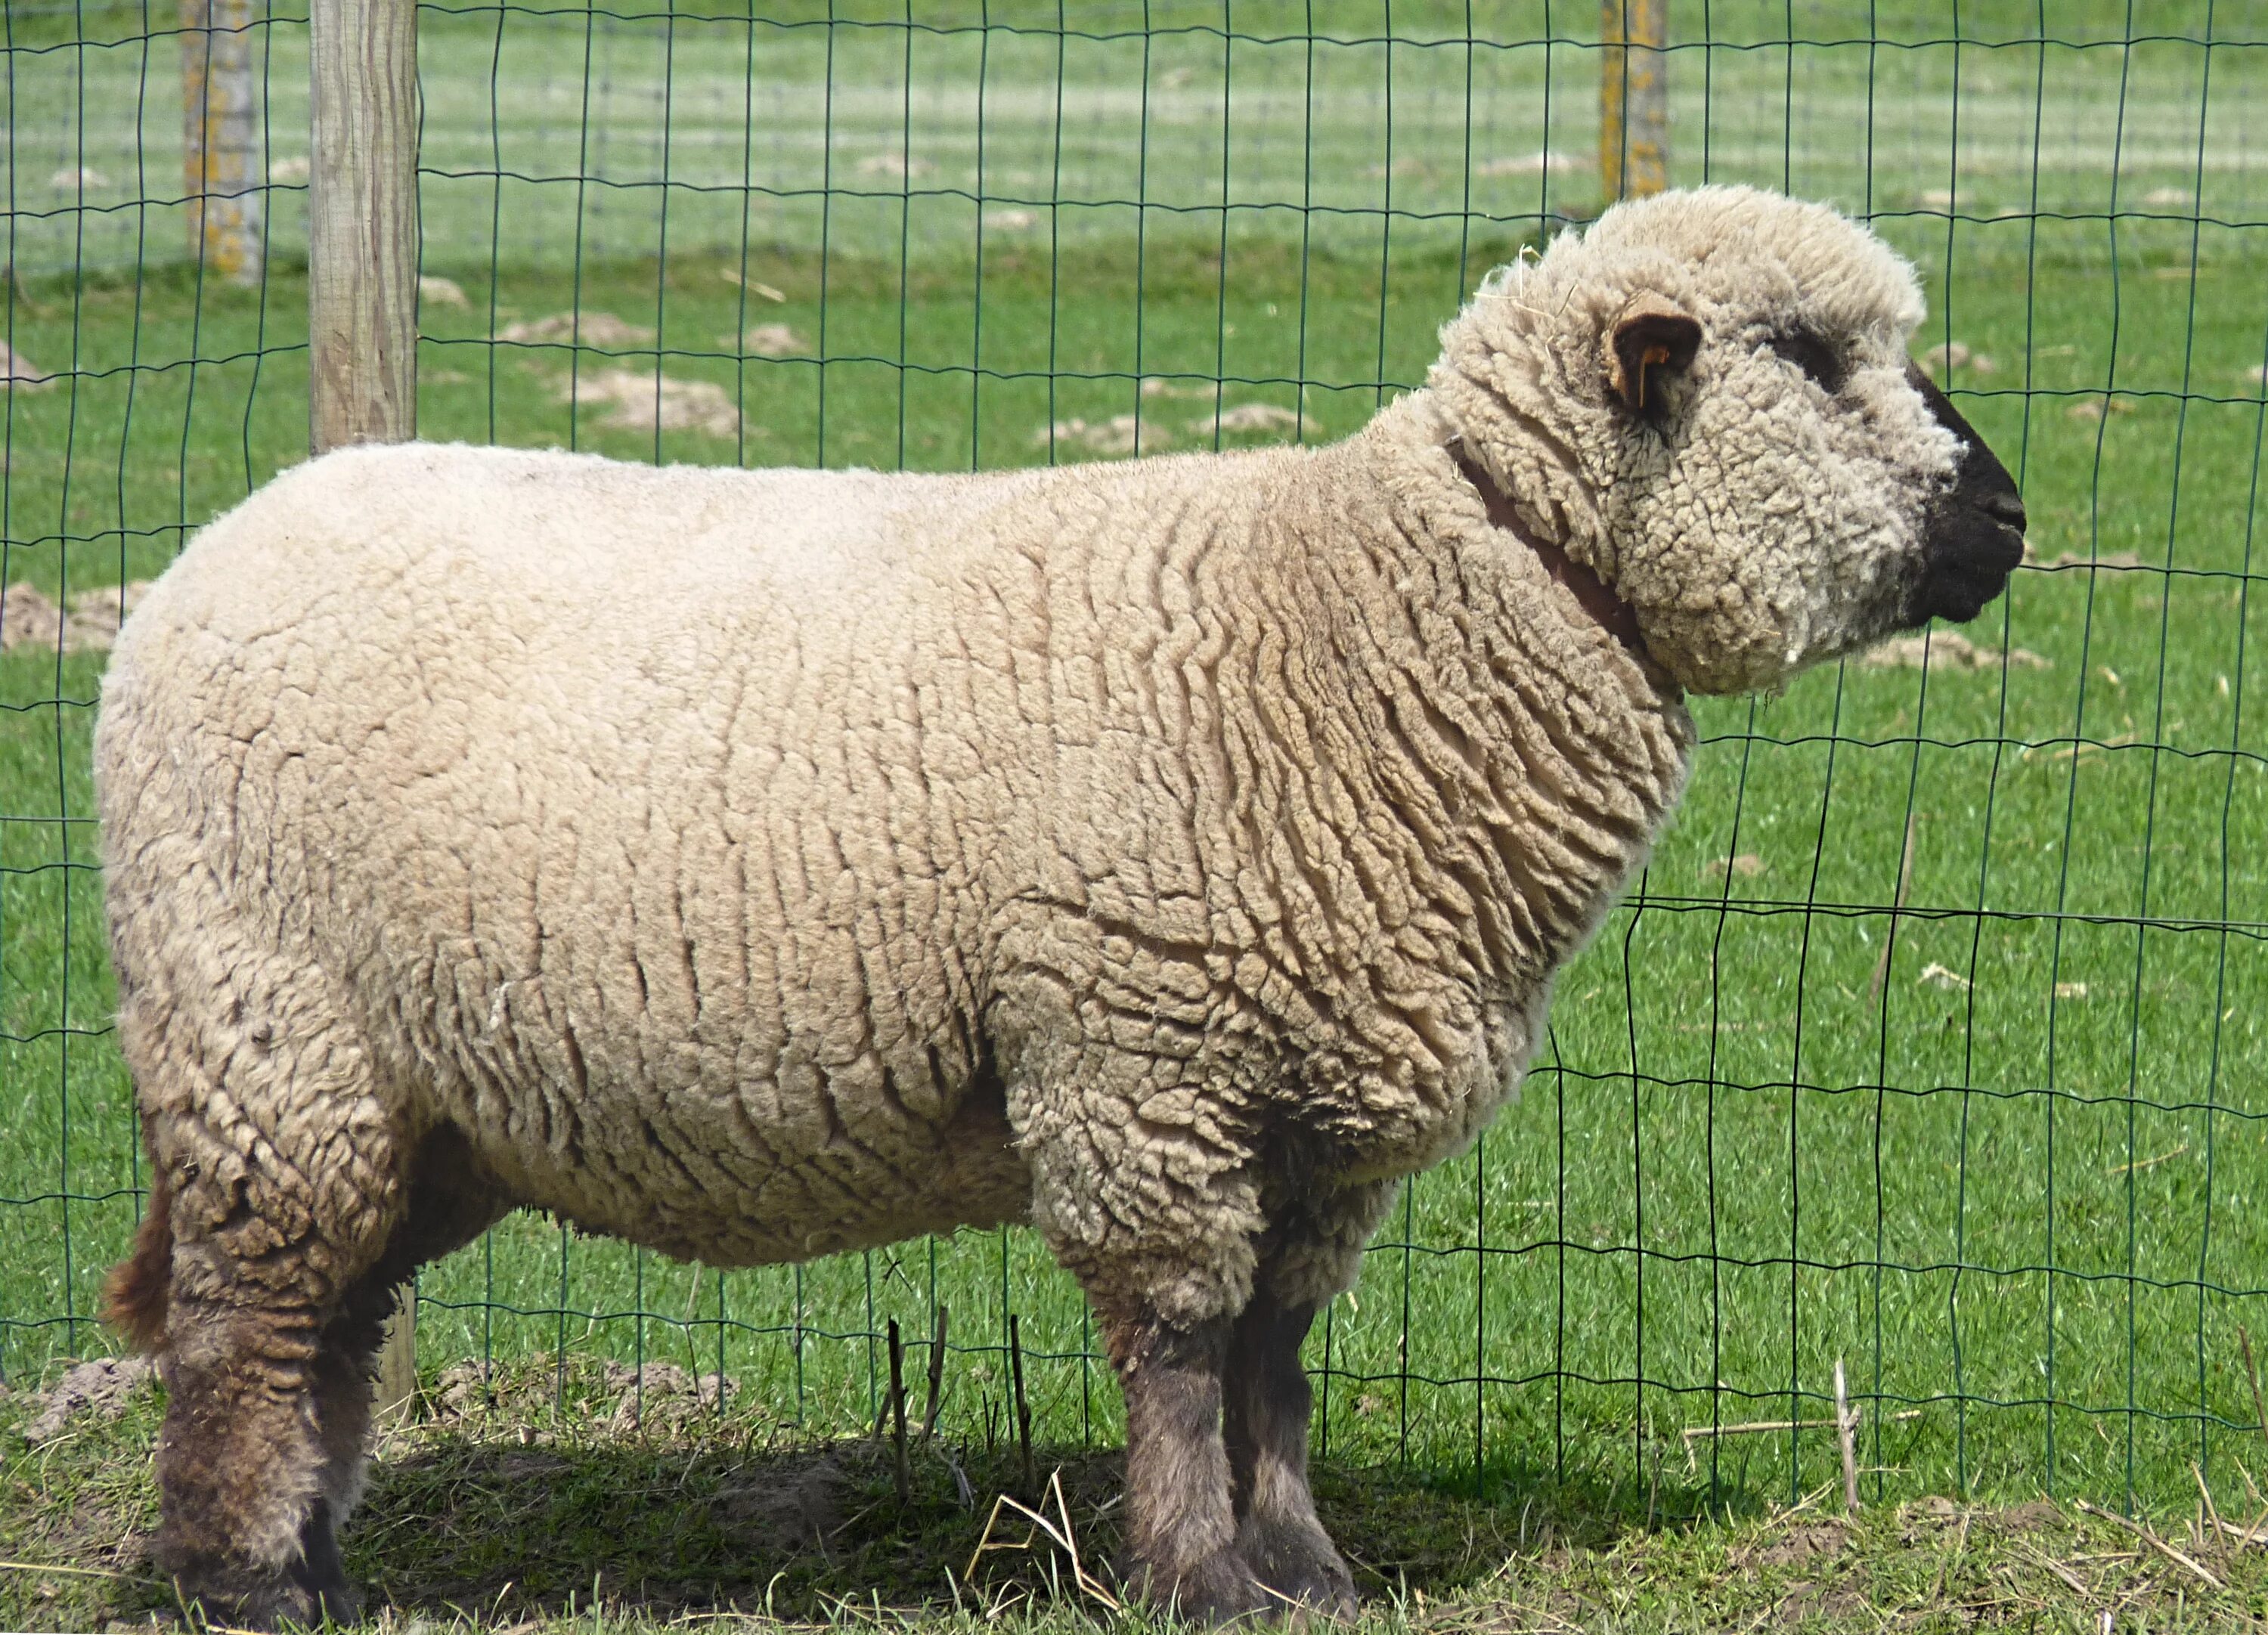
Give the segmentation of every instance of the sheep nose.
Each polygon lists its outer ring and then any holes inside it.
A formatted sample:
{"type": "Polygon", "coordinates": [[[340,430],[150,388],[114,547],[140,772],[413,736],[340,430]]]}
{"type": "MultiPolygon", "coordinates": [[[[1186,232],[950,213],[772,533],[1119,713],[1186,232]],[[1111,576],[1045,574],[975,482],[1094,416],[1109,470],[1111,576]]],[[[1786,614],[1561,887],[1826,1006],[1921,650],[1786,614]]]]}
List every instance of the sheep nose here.
{"type": "Polygon", "coordinates": [[[1990,493],[1979,502],[1979,508],[2020,534],[2025,530],[2027,524],[2026,511],[2020,496],[2012,490],[1990,493]]]}

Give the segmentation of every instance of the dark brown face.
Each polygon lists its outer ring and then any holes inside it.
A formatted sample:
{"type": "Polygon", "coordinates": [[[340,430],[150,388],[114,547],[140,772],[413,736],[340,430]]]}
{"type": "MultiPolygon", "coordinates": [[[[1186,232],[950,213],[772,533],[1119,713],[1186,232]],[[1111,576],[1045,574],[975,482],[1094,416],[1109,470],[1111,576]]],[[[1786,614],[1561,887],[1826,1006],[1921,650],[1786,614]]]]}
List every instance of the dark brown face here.
{"type": "Polygon", "coordinates": [[[1909,363],[1906,376],[1937,419],[1966,445],[1953,486],[1931,505],[1925,520],[1926,536],[1921,571],[1907,607],[1907,623],[1918,626],[1934,617],[1958,622],[1970,620],[2003,591],[2011,572],[2022,560],[2026,511],[2009,473],[1966,420],[1919,368],[1909,363]]]}

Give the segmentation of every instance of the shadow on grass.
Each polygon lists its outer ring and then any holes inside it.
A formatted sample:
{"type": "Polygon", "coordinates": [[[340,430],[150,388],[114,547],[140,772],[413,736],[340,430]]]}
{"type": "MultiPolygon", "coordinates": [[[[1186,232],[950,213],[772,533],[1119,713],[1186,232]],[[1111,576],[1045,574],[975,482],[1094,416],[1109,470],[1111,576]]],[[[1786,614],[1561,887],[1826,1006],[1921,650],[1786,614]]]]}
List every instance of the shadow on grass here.
{"type": "MultiPolygon", "coordinates": [[[[1122,1543],[1123,1454],[1115,1448],[1041,1447],[1027,1464],[1012,1441],[909,1438],[909,1497],[897,1497],[892,1443],[871,1437],[822,1440],[678,1367],[573,1358],[556,1374],[549,1362],[455,1367],[425,1385],[418,1421],[382,1436],[364,1498],[344,1533],[347,1567],[372,1612],[504,1626],[593,1608],[633,1609],[645,1621],[733,1611],[823,1623],[859,1609],[941,1614],[1081,1605],[1068,1561],[1011,1512],[1002,1513],[980,1556],[998,1495],[1038,1504],[1057,1480],[1083,1565],[1107,1587],[1122,1543]]],[[[1550,1574],[1571,1558],[1686,1535],[1703,1496],[1673,1484],[1636,1485],[1608,1463],[1556,1479],[1547,1469],[1495,1465],[1476,1497],[1469,1472],[1449,1479],[1418,1468],[1325,1465],[1314,1474],[1319,1509],[1374,1605],[1491,1596],[1506,1575],[1550,1574]]],[[[164,1402],[151,1384],[41,1445],[24,1440],[33,1393],[0,1403],[0,1556],[58,1564],[59,1572],[0,1572],[0,1627],[92,1628],[177,1611],[173,1593],[147,1561],[157,1509],[150,1454],[164,1402]]],[[[1736,1501],[1712,1513],[1729,1521],[1761,1506],[1736,1501]]]]}
{"type": "MultiPolygon", "coordinates": [[[[850,1604],[939,1610],[1049,1600],[1071,1592],[1070,1562],[1011,1513],[1003,1513],[970,1572],[998,1494],[1043,1504],[1050,1477],[1058,1477],[1083,1565],[1108,1586],[1121,1544],[1123,1455],[1085,1448],[1036,1449],[1031,1479],[1012,1447],[987,1452],[911,1440],[909,1499],[896,1498],[891,1445],[871,1439],[770,1447],[729,1419],[681,1425],[650,1439],[559,1436],[519,1430],[500,1437],[443,1432],[379,1465],[348,1539],[348,1567],[378,1602],[430,1616],[460,1610],[492,1623],[595,1604],[636,1603],[652,1617],[725,1609],[821,1620],[850,1604]]],[[[1647,1526],[1646,1494],[1526,1483],[1509,1474],[1483,1500],[1407,1471],[1322,1467],[1314,1475],[1321,1515],[1348,1556],[1365,1595],[1450,1597],[1501,1572],[1508,1560],[1572,1547],[1602,1549],[1647,1526]]],[[[1667,1506],[1656,1509],[1651,1531],[1680,1525],[1667,1506]]]]}
{"type": "MultiPolygon", "coordinates": [[[[422,1419],[382,1439],[364,1499],[344,1533],[347,1565],[372,1611],[501,1626],[594,1607],[637,1609],[646,1620],[732,1611],[823,1622],[858,1608],[949,1613],[1078,1603],[1068,1561],[1007,1512],[978,1556],[998,1495],[1035,1503],[1057,1478],[1083,1565],[1113,1589],[1122,1536],[1123,1453],[1078,1446],[1035,1449],[1028,1473],[1015,1445],[910,1438],[909,1499],[896,1497],[892,1444],[869,1437],[820,1441],[753,1406],[716,1402],[713,1381],[651,1365],[642,1388],[624,1366],[576,1358],[556,1381],[549,1366],[504,1366],[485,1379],[468,1366],[428,1383],[422,1419]]],[[[1637,1534],[1677,1532],[1698,1507],[1691,1493],[1498,1466],[1489,1472],[1486,1496],[1418,1469],[1322,1465],[1314,1475],[1320,1510],[1370,1600],[1453,1600],[1521,1564],[1532,1571],[1575,1551],[1612,1550],[1637,1534]]],[[[0,1556],[63,1564],[60,1573],[0,1572],[0,1627],[93,1628],[177,1612],[173,1593],[147,1561],[157,1504],[149,1455],[163,1402],[151,1386],[49,1443],[27,1447],[21,1428],[31,1395],[0,1405],[0,1556]]]]}
{"type": "MultiPolygon", "coordinates": [[[[738,1614],[830,1626],[853,1620],[967,1630],[1002,1617],[1021,1630],[1091,1627],[1064,1561],[1009,1518],[968,1575],[999,1492],[1031,1499],[1056,1477],[1085,1563],[1107,1584],[1120,1538],[1122,1457],[1086,1448],[1038,1449],[1028,1472],[1014,1445],[912,1440],[908,1499],[896,1497],[892,1445],[871,1438],[821,1442],[664,1364],[645,1372],[578,1358],[563,1368],[453,1369],[430,1385],[424,1420],[387,1436],[347,1539],[348,1564],[382,1631],[491,1629],[515,1635],[648,1631],[738,1614]]],[[[1354,1564],[1373,1632],[1490,1635],[1550,1627],[1656,1635],[1694,1628],[1845,1630],[1874,1619],[1940,1627],[2096,1629],[2102,1607],[2126,1608],[2154,1631],[2257,1627],[2268,1596],[2268,1508],[2246,1529],[2200,1514],[2161,1518],[2165,1534],[2105,1513],[2038,1501],[2001,1510],[1926,1499],[1844,1518],[1812,1503],[1781,1509],[1741,1494],[1703,1513],[1704,1490],[1615,1479],[1605,1462],[1565,1478],[1506,1465],[1489,1472],[1485,1494],[1416,1469],[1322,1467],[1314,1480],[1322,1516],[1354,1564]]],[[[23,1434],[40,1399],[25,1391],[0,1404],[0,1628],[101,1631],[176,1622],[177,1602],[146,1558],[157,1507],[149,1454],[163,1401],[148,1387],[35,1444],[23,1434]]]]}

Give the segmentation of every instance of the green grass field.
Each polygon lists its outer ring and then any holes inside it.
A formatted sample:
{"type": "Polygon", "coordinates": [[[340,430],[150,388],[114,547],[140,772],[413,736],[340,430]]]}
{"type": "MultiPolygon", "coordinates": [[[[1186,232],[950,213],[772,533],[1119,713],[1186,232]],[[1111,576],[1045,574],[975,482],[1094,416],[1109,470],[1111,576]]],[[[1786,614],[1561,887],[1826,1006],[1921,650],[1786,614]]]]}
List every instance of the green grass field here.
{"type": "MultiPolygon", "coordinates": [[[[1122,1615],[1075,1584],[1067,1558],[1006,1514],[987,1535],[995,1493],[1042,1500],[1052,1521],[1068,1519],[1083,1565],[1107,1595],[1121,1528],[1116,1460],[1074,1448],[1040,1447],[1029,1476],[1012,1446],[910,1440],[907,1498],[895,1495],[890,1448],[866,1437],[814,1445],[746,1401],[698,1408],[682,1393],[634,1393],[589,1359],[575,1359],[561,1387],[544,1366],[453,1381],[426,1422],[384,1436],[370,1494],[344,1543],[348,1572],[368,1590],[376,1635],[651,1635],[688,1628],[1090,1635],[1186,1628],[1139,1611],[1122,1615]]],[[[1771,1512],[1675,1519],[1604,1512],[1580,1491],[1528,1491],[1515,1504],[1476,1499],[1402,1469],[1330,1465],[1315,1483],[1322,1517],[1345,1546],[1364,1604],[1358,1635],[1688,1635],[1696,1631],[1889,1629],[1945,1635],[1983,1628],[2050,1635],[2099,1635],[2103,1627],[2165,1635],[2253,1628],[2268,1612],[2268,1522],[2258,1504],[2216,1517],[2198,1503],[2134,1525],[2074,1505],[1967,1506],[1938,1497],[1842,1513],[1840,1498],[1816,1490],[1771,1512]]],[[[0,1623],[11,1628],[146,1630],[173,1625],[179,1602],[145,1555],[156,1507],[144,1453],[161,1412],[160,1394],[145,1387],[112,1419],[86,1415],[60,1439],[26,1447],[24,1399],[0,1402],[0,1623]]]]}
{"type": "MultiPolygon", "coordinates": [[[[1624,1520],[1789,1501],[1833,1474],[1832,1437],[1817,1428],[1688,1440],[1688,1429],[1820,1417],[1837,1357],[1866,1410],[1869,1492],[2186,1502],[2193,1462],[2235,1513],[2254,1413],[2239,1328],[2267,1331],[2268,735],[2262,696],[2263,186],[2242,122],[2268,49],[2185,47],[1967,47],[1738,48],[1762,8],[1726,5],[1705,88],[1680,66],[1682,129],[1710,132],[1709,172],[1867,203],[1926,276],[1933,314],[1916,348],[1960,342],[1962,405],[2022,480],[2036,559],[1967,637],[2032,658],[1984,668],[1840,666],[1765,700],[1705,702],[1694,791],[1641,885],[1562,983],[1548,1049],[1482,1147],[1422,1181],[1313,1344],[1329,1457],[1516,1506],[1536,1491],[1624,1520]]],[[[765,70],[760,208],[736,194],[748,101],[716,23],[608,25],[609,50],[649,55],[603,79],[608,120],[578,124],[578,34],[555,17],[429,16],[426,268],[466,297],[423,306],[422,432],[675,460],[953,469],[1095,457],[1134,416],[1145,452],[1292,435],[1213,431],[1211,397],[1307,416],[1310,440],[1346,434],[1431,361],[1435,328],[1547,211],[1592,208],[1587,171],[1476,173],[1459,122],[1490,155],[1587,151],[1595,71],[1576,47],[1502,54],[1470,101],[1457,50],[1333,45],[1311,81],[1281,42],[1226,47],[1186,26],[1214,8],[1160,5],[1145,65],[1138,9],[1103,5],[1060,116],[1040,35],[871,29],[788,31],[765,70]],[[676,87],[674,188],[501,179],[572,172],[586,129],[644,154],[639,85],[676,87]],[[687,424],[627,428],[600,394],[660,372],[687,424]]],[[[946,1435],[981,1447],[1011,1424],[1005,1319],[1017,1314],[1039,1434],[1061,1446],[1115,1440],[1118,1409],[1075,1291],[1024,1234],[966,1238],[806,1267],[719,1275],[518,1219],[421,1280],[420,1359],[430,1375],[467,1357],[659,1359],[732,1373],[777,1424],[835,1433],[872,1421],[886,1317],[925,1344],[938,1301],[951,1308],[946,1435]]],[[[266,284],[237,291],[172,265],[20,272],[5,306],[11,347],[67,381],[0,395],[0,567],[55,600],[158,572],[190,529],[305,451],[305,287],[281,203],[266,284]]],[[[89,1314],[138,1212],[129,1091],[111,1042],[86,751],[102,659],[48,641],[0,653],[0,1366],[16,1381],[108,1344],[89,1314]]],[[[27,12],[10,124],[42,139],[135,50],[39,46],[27,12]]],[[[1883,32],[1941,39],[1938,7],[1881,7],[1883,32]]],[[[1816,39],[1863,35],[1867,7],[1821,8],[1816,39]]],[[[2101,36],[2115,5],[2058,10],[2071,35],[2101,36]]],[[[1446,28],[1462,7],[1412,5],[1397,29],[1446,28]]],[[[2202,32],[2203,5],[2166,7],[2160,36],[2202,32]]],[[[1287,8],[1237,5],[1237,29],[1265,34],[1287,8]]],[[[2030,11],[2002,6],[1965,26],[2021,33],[2030,11]]]]}

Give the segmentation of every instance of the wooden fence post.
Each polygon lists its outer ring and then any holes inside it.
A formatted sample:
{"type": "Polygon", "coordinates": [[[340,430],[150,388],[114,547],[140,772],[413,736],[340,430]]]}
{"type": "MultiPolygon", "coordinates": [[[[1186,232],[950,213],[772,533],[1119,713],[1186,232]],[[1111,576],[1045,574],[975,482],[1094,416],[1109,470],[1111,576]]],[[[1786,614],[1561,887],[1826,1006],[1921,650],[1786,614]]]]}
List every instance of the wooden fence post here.
{"type": "Polygon", "coordinates": [[[1602,58],[1600,169],[1605,202],[1659,193],[1668,186],[1667,0],[1602,0],[1602,58]]]}
{"type": "Polygon", "coordinates": [[[416,167],[417,109],[415,0],[313,0],[310,26],[313,125],[309,242],[312,450],[317,454],[350,443],[405,440],[415,436],[415,328],[418,253],[416,167]]]}
{"type": "MultiPolygon", "coordinates": [[[[416,184],[417,107],[415,0],[313,0],[309,22],[313,133],[309,212],[310,452],[317,455],[348,444],[405,440],[416,435],[416,307],[419,253],[416,184]]],[[[414,1283],[388,1329],[379,1363],[377,1409],[382,1421],[405,1414],[416,1394],[414,1283]]]]}
{"type": "Polygon", "coordinates": [[[233,284],[257,285],[262,273],[262,194],[258,188],[264,178],[253,62],[253,0],[180,0],[182,51],[184,190],[191,256],[233,284]]]}

